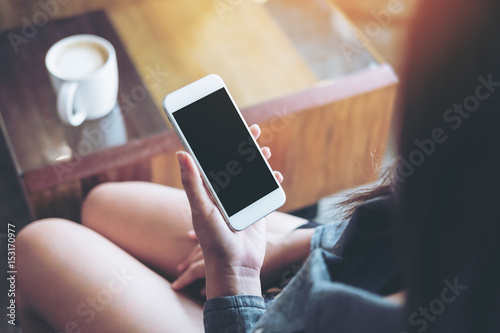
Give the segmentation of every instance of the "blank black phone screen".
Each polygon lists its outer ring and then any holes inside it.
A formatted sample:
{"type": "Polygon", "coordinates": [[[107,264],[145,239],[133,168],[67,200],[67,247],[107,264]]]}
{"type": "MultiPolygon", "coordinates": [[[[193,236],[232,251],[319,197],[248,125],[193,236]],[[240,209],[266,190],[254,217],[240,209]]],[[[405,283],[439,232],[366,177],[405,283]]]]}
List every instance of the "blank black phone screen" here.
{"type": "Polygon", "coordinates": [[[244,123],[239,115],[225,89],[222,88],[173,113],[175,119],[194,153],[226,212],[231,216],[278,188],[277,182],[264,161],[252,139],[244,123]]]}

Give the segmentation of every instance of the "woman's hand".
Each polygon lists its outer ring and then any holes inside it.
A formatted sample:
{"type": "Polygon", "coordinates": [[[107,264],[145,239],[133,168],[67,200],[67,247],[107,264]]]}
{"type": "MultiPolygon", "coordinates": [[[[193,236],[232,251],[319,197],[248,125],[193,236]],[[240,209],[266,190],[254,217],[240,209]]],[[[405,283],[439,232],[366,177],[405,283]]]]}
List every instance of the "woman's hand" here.
{"type": "MultiPolygon", "coordinates": [[[[286,279],[293,275],[305,258],[309,255],[310,240],[315,229],[300,229],[292,231],[288,234],[273,234],[268,232],[266,236],[266,250],[264,262],[261,271],[261,283],[265,286],[279,279],[286,279]]],[[[179,264],[177,268],[180,274],[176,281],[173,282],[172,288],[178,290],[182,289],[199,279],[205,278],[205,263],[203,253],[198,243],[184,261],[179,264]]],[[[191,240],[198,242],[197,238],[194,231],[189,231],[187,237],[191,240]]],[[[206,289],[202,288],[200,292],[201,296],[205,296],[206,289]]]]}
{"type": "MultiPolygon", "coordinates": [[[[182,289],[199,279],[205,278],[205,262],[203,254],[201,247],[198,243],[193,249],[186,259],[178,265],[177,269],[180,274],[176,280],[172,284],[172,288],[178,290],[182,289]]],[[[189,231],[187,235],[189,239],[199,242],[194,231],[189,231]]],[[[205,287],[200,291],[201,296],[205,296],[206,289],[205,287]]]]}
{"type": "MultiPolygon", "coordinates": [[[[183,185],[190,203],[192,213],[193,227],[198,239],[205,261],[207,299],[222,296],[242,294],[260,295],[260,271],[264,260],[265,250],[265,223],[263,219],[242,231],[234,233],[227,225],[205,188],[197,168],[191,156],[184,151],[177,154],[181,171],[183,185]]],[[[261,134],[258,126],[254,125],[250,129],[255,138],[261,134]]],[[[270,156],[269,149],[263,148],[264,154],[270,156]]],[[[278,180],[282,181],[281,174],[275,173],[278,180]]]]}

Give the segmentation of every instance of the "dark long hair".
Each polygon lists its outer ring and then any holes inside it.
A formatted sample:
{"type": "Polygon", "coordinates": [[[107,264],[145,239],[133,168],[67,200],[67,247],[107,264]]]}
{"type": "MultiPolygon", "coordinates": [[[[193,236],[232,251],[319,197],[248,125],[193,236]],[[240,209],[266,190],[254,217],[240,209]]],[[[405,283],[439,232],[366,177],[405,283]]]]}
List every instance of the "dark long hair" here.
{"type": "Polygon", "coordinates": [[[407,316],[405,320],[410,332],[500,332],[500,75],[500,0],[443,0],[439,1],[424,1],[418,11],[407,49],[405,70],[402,76],[396,115],[399,162],[394,176],[393,191],[398,202],[395,223],[397,231],[396,239],[407,286],[407,316]]]}

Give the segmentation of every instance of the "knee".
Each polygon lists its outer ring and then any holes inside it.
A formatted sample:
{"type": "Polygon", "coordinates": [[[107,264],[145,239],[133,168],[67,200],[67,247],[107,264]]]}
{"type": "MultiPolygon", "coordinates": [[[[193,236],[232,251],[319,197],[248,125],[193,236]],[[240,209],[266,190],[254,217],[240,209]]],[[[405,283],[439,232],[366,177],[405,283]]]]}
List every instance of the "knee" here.
{"type": "Polygon", "coordinates": [[[60,237],[64,237],[65,230],[67,226],[73,225],[76,223],[67,220],[55,218],[50,218],[30,223],[21,230],[16,237],[15,245],[16,247],[16,256],[22,266],[27,268],[31,267],[30,262],[41,259],[46,249],[60,237]]]}
{"type": "Polygon", "coordinates": [[[19,252],[20,255],[23,255],[25,251],[34,248],[38,247],[43,246],[44,243],[48,241],[47,235],[52,235],[57,234],[57,230],[62,226],[68,223],[74,223],[63,219],[53,218],[35,221],[31,223],[26,226],[20,231],[16,237],[16,248],[19,252]]]}
{"type": "Polygon", "coordinates": [[[120,186],[119,183],[103,183],[93,188],[89,193],[85,199],[82,206],[81,217],[82,224],[89,226],[98,217],[103,215],[104,211],[109,203],[110,199],[112,199],[116,193],[118,187],[120,186]]]}
{"type": "Polygon", "coordinates": [[[41,220],[31,223],[26,226],[16,235],[15,246],[15,260],[17,273],[17,285],[20,295],[29,294],[29,290],[33,285],[33,280],[39,278],[42,271],[39,267],[43,267],[51,260],[49,248],[56,241],[58,237],[64,237],[64,226],[73,224],[75,223],[66,220],[53,218],[41,220]]]}

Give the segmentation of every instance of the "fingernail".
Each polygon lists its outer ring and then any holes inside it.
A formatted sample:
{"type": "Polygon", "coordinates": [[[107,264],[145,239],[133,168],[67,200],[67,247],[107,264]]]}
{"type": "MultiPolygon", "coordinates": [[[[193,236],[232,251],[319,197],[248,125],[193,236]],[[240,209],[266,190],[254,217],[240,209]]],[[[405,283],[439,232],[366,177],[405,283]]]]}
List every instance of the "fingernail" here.
{"type": "Polygon", "coordinates": [[[178,285],[178,283],[179,282],[175,281],[171,284],[172,289],[176,289],[178,285]]]}
{"type": "Polygon", "coordinates": [[[182,151],[178,151],[176,154],[178,161],[180,167],[183,168],[186,166],[186,157],[184,152],[182,151]]]}

